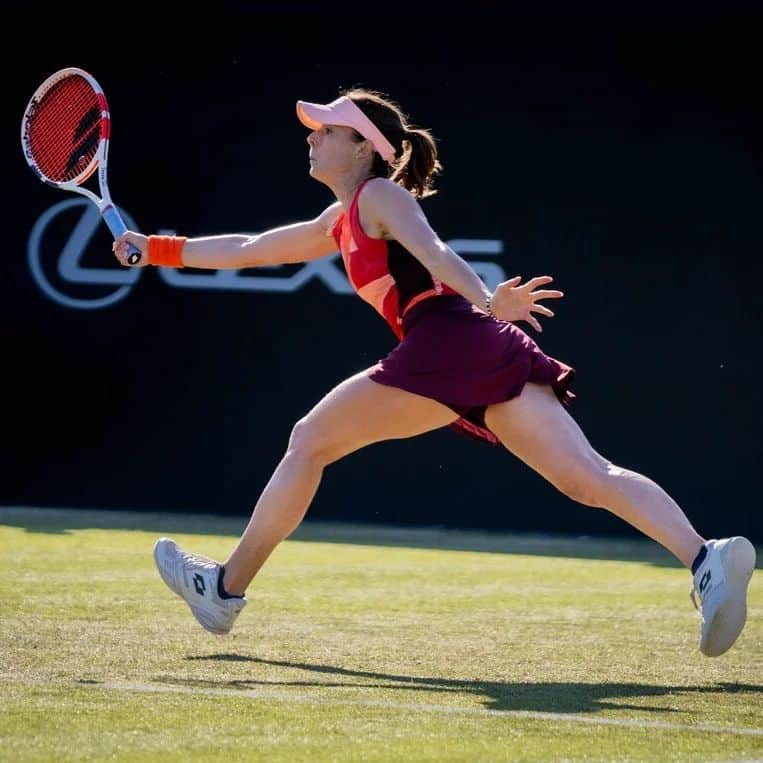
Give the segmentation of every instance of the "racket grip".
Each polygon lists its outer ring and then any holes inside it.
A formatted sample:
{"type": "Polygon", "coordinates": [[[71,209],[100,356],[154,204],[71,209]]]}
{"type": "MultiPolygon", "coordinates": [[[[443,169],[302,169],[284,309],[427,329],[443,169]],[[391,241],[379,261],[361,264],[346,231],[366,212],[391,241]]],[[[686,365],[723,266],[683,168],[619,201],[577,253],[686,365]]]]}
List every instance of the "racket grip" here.
{"type": "MultiPolygon", "coordinates": [[[[127,230],[126,226],[116,207],[112,205],[109,205],[100,211],[102,216],[113,236],[116,238],[127,230]]],[[[128,253],[127,260],[130,265],[135,265],[140,261],[142,254],[140,250],[132,244],[128,243],[128,253]]]]}

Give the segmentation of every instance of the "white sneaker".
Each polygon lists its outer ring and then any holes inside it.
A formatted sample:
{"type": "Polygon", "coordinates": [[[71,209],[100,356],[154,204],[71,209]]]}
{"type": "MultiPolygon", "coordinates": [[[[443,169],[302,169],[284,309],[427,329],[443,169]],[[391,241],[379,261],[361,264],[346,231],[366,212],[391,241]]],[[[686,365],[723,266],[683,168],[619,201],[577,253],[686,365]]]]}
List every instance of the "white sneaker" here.
{"type": "Polygon", "coordinates": [[[712,539],[706,542],[707,554],[694,575],[694,581],[690,596],[695,607],[702,615],[699,646],[700,650],[704,655],[712,657],[721,655],[732,646],[740,634],[746,621],[747,605],[746,600],[747,588],[756,563],[756,552],[751,542],[744,537],[737,536],[720,540],[712,539]]]}
{"type": "Polygon", "coordinates": [[[162,579],[172,591],[186,601],[197,620],[207,630],[218,635],[227,634],[231,629],[236,618],[247,602],[246,597],[223,599],[218,595],[218,579],[221,568],[220,564],[211,559],[183,551],[169,538],[159,538],[154,547],[154,557],[157,568],[162,579]]]}

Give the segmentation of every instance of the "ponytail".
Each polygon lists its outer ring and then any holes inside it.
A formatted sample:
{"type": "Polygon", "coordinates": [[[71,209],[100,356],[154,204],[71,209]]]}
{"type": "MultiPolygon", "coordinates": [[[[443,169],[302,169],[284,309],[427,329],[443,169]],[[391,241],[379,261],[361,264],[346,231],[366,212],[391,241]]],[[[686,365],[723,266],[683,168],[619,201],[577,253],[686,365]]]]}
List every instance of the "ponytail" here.
{"type": "Polygon", "coordinates": [[[400,107],[386,97],[377,92],[364,89],[354,89],[342,93],[352,99],[395,148],[395,156],[389,163],[375,152],[371,172],[374,177],[386,177],[404,187],[419,199],[433,195],[437,192],[433,188],[434,176],[442,170],[442,166],[437,157],[437,149],[434,138],[429,130],[410,126],[400,107]]]}
{"type": "Polygon", "coordinates": [[[434,177],[442,168],[437,158],[437,149],[432,135],[426,129],[405,127],[403,142],[404,151],[402,157],[394,162],[394,169],[391,179],[406,188],[417,198],[423,198],[436,194],[432,187],[434,177]]]}

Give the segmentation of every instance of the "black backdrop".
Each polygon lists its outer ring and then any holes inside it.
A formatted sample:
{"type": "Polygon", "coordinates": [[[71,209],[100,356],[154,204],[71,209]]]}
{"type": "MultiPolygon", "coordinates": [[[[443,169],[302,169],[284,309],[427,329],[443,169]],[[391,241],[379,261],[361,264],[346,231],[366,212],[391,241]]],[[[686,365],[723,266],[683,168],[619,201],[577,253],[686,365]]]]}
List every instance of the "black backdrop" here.
{"type": "MultiPolygon", "coordinates": [[[[669,490],[705,535],[744,533],[763,541],[759,494],[762,194],[757,19],[743,4],[594,7],[513,6],[500,13],[479,2],[457,17],[396,7],[374,19],[359,7],[331,16],[296,4],[253,12],[248,4],[218,3],[166,25],[146,15],[89,39],[82,19],[46,17],[45,25],[16,8],[5,27],[26,42],[8,64],[13,76],[3,110],[3,165],[11,172],[2,193],[7,247],[2,262],[5,415],[1,501],[6,504],[200,511],[247,515],[283,452],[293,422],[338,381],[384,356],[394,337],[370,307],[344,290],[338,264],[307,272],[296,266],[204,282],[185,271],[171,283],[155,269],[142,270],[134,283],[102,283],[126,277],[111,260],[109,235],[72,196],[41,185],[24,164],[18,140],[21,113],[35,86],[58,67],[79,66],[93,72],[107,91],[114,123],[109,175],[115,200],[142,231],[174,230],[190,235],[254,231],[314,216],[333,200],[326,189],[307,177],[305,131],[294,116],[295,99],[332,100],[341,86],[361,84],[388,92],[438,137],[445,172],[425,209],[442,238],[453,241],[486,277],[551,273],[567,295],[539,338],[544,350],[577,367],[575,416],[598,450],[622,465],[647,473],[669,490]]],[[[378,444],[328,468],[310,517],[595,533],[629,532],[618,519],[571,503],[507,453],[442,430],[410,441],[378,444]]]]}

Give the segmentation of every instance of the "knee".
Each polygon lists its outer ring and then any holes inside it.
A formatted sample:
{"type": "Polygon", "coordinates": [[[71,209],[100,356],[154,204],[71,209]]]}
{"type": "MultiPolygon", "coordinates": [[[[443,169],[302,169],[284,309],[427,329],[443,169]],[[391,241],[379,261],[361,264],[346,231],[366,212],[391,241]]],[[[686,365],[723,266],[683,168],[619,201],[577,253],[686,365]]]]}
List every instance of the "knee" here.
{"type": "Polygon", "coordinates": [[[573,501],[592,508],[604,508],[607,504],[606,496],[610,479],[610,464],[593,462],[568,468],[555,479],[554,484],[560,491],[573,501]]]}
{"type": "Polygon", "coordinates": [[[325,434],[321,432],[320,428],[309,420],[306,416],[295,424],[290,435],[287,452],[292,456],[311,461],[320,466],[325,466],[332,461],[330,450],[325,434]]]}

